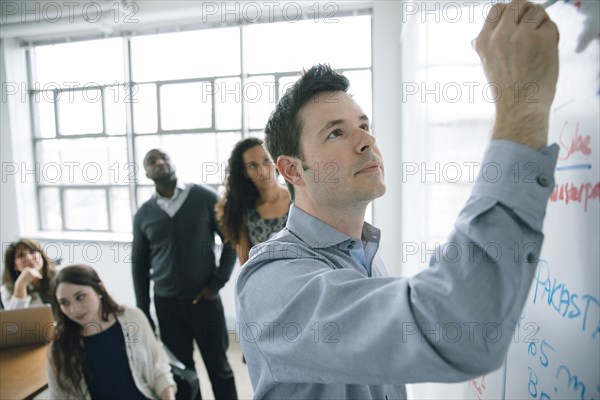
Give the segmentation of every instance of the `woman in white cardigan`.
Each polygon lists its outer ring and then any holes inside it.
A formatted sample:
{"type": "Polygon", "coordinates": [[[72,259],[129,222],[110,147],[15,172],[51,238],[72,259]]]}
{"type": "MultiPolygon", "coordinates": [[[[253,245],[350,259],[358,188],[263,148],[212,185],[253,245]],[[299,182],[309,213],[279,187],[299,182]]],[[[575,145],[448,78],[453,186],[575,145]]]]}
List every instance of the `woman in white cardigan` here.
{"type": "Polygon", "coordinates": [[[0,289],[2,302],[5,309],[18,309],[41,305],[52,301],[51,282],[55,273],[53,260],[46,254],[40,244],[30,239],[20,239],[8,245],[4,255],[4,269],[2,279],[2,285],[0,289]]]}
{"type": "Polygon", "coordinates": [[[175,399],[175,386],[167,356],[145,316],[139,309],[120,306],[109,295],[94,269],[85,265],[71,265],[60,270],[54,281],[54,312],[57,323],[55,340],[52,344],[49,356],[48,375],[50,399],[62,399],[126,398],[131,399],[175,399]]]}

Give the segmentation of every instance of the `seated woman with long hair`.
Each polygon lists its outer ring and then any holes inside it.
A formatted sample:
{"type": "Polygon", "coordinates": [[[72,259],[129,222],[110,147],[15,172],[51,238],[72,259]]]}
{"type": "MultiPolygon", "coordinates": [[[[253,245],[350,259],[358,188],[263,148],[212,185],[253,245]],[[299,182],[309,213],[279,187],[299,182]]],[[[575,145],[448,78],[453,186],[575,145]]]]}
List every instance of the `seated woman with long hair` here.
{"type": "Polygon", "coordinates": [[[288,190],[277,182],[277,170],[276,166],[264,147],[262,141],[256,138],[247,138],[237,143],[232,152],[228,162],[228,175],[225,182],[226,192],[224,199],[217,203],[216,210],[216,215],[222,231],[227,239],[235,245],[241,266],[248,260],[250,248],[268,239],[285,227],[291,200],[288,190]]]}
{"type": "Polygon", "coordinates": [[[54,263],[43,250],[39,243],[29,239],[20,239],[8,245],[4,255],[4,268],[0,290],[2,303],[5,309],[18,309],[41,305],[52,301],[51,282],[55,274],[54,263]]]}
{"type": "Polygon", "coordinates": [[[175,399],[175,387],[168,358],[161,344],[156,338],[144,313],[138,309],[119,305],[109,295],[95,270],[87,265],[70,265],[59,271],[53,283],[54,311],[56,322],[55,340],[52,344],[49,356],[48,379],[50,399],[175,399]]]}

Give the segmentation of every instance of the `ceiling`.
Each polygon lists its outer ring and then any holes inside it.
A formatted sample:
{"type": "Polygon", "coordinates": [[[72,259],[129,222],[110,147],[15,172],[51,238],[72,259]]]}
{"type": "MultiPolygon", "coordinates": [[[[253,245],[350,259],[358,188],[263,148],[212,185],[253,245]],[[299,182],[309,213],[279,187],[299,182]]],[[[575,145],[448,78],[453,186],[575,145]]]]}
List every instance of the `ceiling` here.
{"type": "Polygon", "coordinates": [[[225,24],[284,21],[294,22],[304,19],[329,18],[333,23],[336,15],[358,9],[364,9],[372,6],[372,1],[264,1],[207,1],[185,0],[130,0],[58,1],[23,0],[11,2],[1,2],[0,37],[4,39],[13,38],[27,42],[42,42],[89,37],[114,36],[125,34],[155,33],[164,30],[173,30],[174,26],[188,29],[225,24]]]}

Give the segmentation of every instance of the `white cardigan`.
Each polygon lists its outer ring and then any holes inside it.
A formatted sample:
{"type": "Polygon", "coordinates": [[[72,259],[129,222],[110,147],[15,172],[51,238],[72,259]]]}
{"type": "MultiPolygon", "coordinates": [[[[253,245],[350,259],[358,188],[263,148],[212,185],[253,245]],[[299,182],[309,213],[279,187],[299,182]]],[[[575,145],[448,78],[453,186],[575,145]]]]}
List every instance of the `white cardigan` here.
{"type": "Polygon", "coordinates": [[[29,307],[40,306],[44,304],[39,295],[36,291],[33,291],[23,298],[18,298],[13,295],[13,290],[12,285],[3,284],[0,288],[1,297],[3,306],[7,310],[28,308],[29,307]]]}
{"type": "MultiPolygon", "coordinates": [[[[170,386],[175,386],[168,357],[160,342],[156,337],[144,313],[136,308],[124,307],[124,312],[116,317],[122,326],[127,356],[134,381],[136,386],[145,397],[158,400],[163,390],[170,386]]],[[[78,398],[74,393],[65,392],[58,386],[49,354],[48,373],[49,399],[65,400],[78,398]]],[[[86,399],[91,399],[87,386],[82,378],[81,386],[82,392],[86,393],[86,399]]]]}

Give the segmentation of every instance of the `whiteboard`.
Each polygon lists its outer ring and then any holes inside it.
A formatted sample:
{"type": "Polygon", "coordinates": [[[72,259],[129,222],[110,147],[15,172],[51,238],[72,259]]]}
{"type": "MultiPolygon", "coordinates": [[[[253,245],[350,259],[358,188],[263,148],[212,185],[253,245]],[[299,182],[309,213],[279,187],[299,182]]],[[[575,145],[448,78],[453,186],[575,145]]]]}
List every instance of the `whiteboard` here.
{"type": "Polygon", "coordinates": [[[558,25],[560,33],[560,69],[559,82],[550,120],[550,141],[560,145],[560,153],[555,175],[556,185],[549,202],[544,228],[545,237],[540,260],[523,314],[513,334],[513,339],[503,371],[504,387],[502,398],[515,400],[600,399],[600,159],[600,80],[599,24],[600,0],[559,2],[546,10],[558,25]]]}
{"type": "MultiPolygon", "coordinates": [[[[504,365],[498,370],[472,380],[455,384],[427,383],[407,386],[410,399],[498,400],[502,399],[525,400],[591,399],[600,400],[600,106],[600,0],[559,0],[546,9],[560,30],[560,72],[556,95],[550,115],[549,143],[559,143],[560,151],[555,177],[556,184],[548,205],[543,229],[545,236],[539,265],[521,318],[512,332],[507,332],[513,339],[504,365]]],[[[403,80],[422,82],[418,63],[428,63],[422,54],[425,50],[404,41],[403,80]]],[[[403,37],[422,35],[422,18],[414,17],[405,24],[403,37]]],[[[425,123],[419,108],[409,102],[403,107],[415,122],[412,128],[425,123]]],[[[405,148],[427,148],[423,142],[409,142],[405,148]]],[[[416,185],[408,189],[413,192],[423,189],[416,185]]],[[[525,243],[521,253],[528,250],[525,243]]],[[[411,231],[420,225],[412,224],[411,231]]]]}

